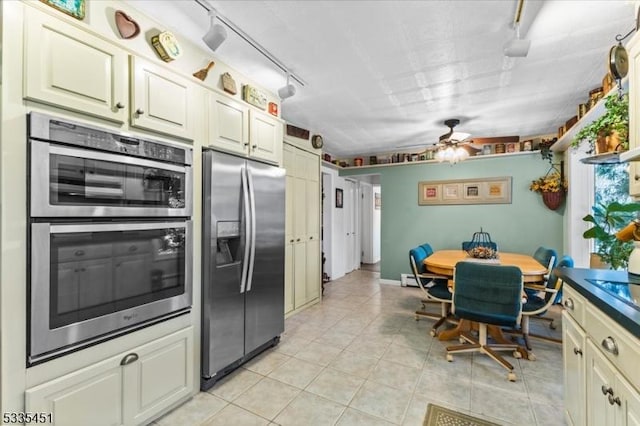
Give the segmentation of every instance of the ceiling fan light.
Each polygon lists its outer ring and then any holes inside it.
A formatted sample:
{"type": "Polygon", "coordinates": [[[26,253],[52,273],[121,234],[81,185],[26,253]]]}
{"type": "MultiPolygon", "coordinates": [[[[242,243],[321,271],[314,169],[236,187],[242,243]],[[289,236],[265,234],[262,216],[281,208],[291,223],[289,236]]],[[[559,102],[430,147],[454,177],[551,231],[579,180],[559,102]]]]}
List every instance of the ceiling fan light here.
{"type": "Polygon", "coordinates": [[[453,142],[461,142],[467,139],[471,136],[471,134],[462,132],[455,132],[455,131],[450,135],[449,140],[453,142]]]}

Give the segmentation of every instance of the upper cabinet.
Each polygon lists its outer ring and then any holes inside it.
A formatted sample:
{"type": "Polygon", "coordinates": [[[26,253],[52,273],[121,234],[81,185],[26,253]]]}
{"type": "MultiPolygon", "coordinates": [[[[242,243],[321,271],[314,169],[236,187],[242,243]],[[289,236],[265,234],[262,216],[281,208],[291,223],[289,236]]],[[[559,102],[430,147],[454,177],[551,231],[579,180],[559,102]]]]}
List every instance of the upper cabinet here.
{"type": "Polygon", "coordinates": [[[225,95],[210,91],[208,105],[209,110],[207,119],[209,124],[208,137],[208,144],[223,150],[267,161],[274,164],[280,164],[282,160],[282,143],[283,137],[281,121],[267,114],[250,109],[249,106],[225,95]]]}
{"type": "Polygon", "coordinates": [[[30,7],[25,7],[25,17],[24,94],[26,98],[123,123],[127,116],[127,52],[101,39],[30,7]]]}
{"type": "Polygon", "coordinates": [[[196,86],[188,80],[160,66],[134,56],[130,56],[130,68],[127,62],[129,55],[122,49],[88,32],[72,26],[28,6],[25,10],[25,76],[24,97],[33,100],[125,124],[129,116],[131,126],[185,139],[194,139],[194,93],[196,86]]]}
{"type": "Polygon", "coordinates": [[[131,57],[131,92],[132,96],[130,108],[131,126],[159,132],[187,139],[193,139],[194,115],[190,109],[194,107],[192,93],[195,89],[191,82],[152,63],[135,57],[131,57]]]}

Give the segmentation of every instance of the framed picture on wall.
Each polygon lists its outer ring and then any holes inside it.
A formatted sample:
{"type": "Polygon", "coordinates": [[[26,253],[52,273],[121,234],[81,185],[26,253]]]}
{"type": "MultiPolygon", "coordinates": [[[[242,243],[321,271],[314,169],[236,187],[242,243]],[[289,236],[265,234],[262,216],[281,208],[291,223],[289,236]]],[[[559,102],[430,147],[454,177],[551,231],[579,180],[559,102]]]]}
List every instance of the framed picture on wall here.
{"type": "Polygon", "coordinates": [[[77,19],[83,20],[85,16],[85,0],[40,0],[41,2],[46,4],[60,11],[77,19]]]}
{"type": "Polygon", "coordinates": [[[339,188],[336,188],[336,208],[343,208],[343,189],[339,188]]]}
{"type": "Polygon", "coordinates": [[[432,204],[437,204],[442,199],[441,194],[441,184],[432,184],[429,182],[419,182],[419,205],[432,204]]]}
{"type": "Polygon", "coordinates": [[[418,184],[419,190],[418,205],[488,204],[507,204],[511,203],[511,187],[512,177],[495,177],[471,179],[419,182],[418,184]]]}

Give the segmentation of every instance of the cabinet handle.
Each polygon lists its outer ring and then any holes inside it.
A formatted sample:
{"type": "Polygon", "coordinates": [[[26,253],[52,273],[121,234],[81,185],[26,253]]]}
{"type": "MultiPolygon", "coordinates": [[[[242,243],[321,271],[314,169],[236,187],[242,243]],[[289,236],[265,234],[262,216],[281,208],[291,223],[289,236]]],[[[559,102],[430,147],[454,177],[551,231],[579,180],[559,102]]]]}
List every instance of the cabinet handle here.
{"type": "Polygon", "coordinates": [[[314,239],[313,238],[313,236],[310,236],[310,240],[314,239]]]}
{"type": "Polygon", "coordinates": [[[614,339],[610,336],[606,337],[601,343],[602,347],[606,350],[614,355],[618,355],[619,353],[617,345],[614,339]]]}
{"type": "Polygon", "coordinates": [[[138,247],[134,245],[133,245],[129,247],[129,251],[132,252],[134,252],[138,250],[138,247]]]}
{"type": "Polygon", "coordinates": [[[118,102],[116,105],[116,108],[119,109],[124,109],[125,107],[125,106],[122,102],[118,102]]]}
{"type": "Polygon", "coordinates": [[[640,180],[640,175],[636,174],[634,176],[634,180],[636,181],[640,180]]]}
{"type": "Polygon", "coordinates": [[[122,366],[130,364],[138,360],[139,358],[137,354],[135,353],[132,353],[128,354],[121,360],[120,365],[122,366]]]}
{"type": "Polygon", "coordinates": [[[84,256],[85,252],[82,250],[78,250],[74,252],[75,256],[84,256]]]}
{"type": "Polygon", "coordinates": [[[583,354],[582,350],[576,347],[574,347],[573,351],[575,355],[579,355],[582,356],[583,354]]]}
{"type": "Polygon", "coordinates": [[[613,389],[610,387],[605,386],[607,385],[603,385],[601,386],[601,390],[603,394],[604,395],[608,395],[606,394],[613,395],[613,389]]]}
{"type": "Polygon", "coordinates": [[[621,406],[621,401],[619,397],[614,397],[612,393],[608,396],[608,400],[611,406],[612,405],[616,404],[619,406],[621,406]]]}
{"type": "Polygon", "coordinates": [[[574,310],[574,303],[572,299],[571,298],[567,298],[564,303],[564,305],[567,309],[574,310]]]}
{"type": "Polygon", "coordinates": [[[252,149],[255,150],[257,148],[257,144],[253,144],[255,145],[252,145],[252,149]]]}
{"type": "Polygon", "coordinates": [[[294,241],[294,239],[291,239],[290,242],[293,243],[294,241]]]}
{"type": "Polygon", "coordinates": [[[144,114],[144,110],[140,109],[142,108],[137,108],[139,109],[136,109],[136,114],[138,115],[142,115],[144,114]]]}
{"type": "Polygon", "coordinates": [[[299,237],[296,241],[298,242],[302,240],[300,238],[299,237]]]}

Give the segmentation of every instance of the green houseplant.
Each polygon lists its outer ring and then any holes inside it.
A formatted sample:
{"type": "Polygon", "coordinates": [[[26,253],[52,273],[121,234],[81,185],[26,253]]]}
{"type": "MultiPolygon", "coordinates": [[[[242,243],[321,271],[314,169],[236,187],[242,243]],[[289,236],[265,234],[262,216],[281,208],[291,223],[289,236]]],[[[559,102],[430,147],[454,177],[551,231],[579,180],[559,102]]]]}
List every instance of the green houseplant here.
{"type": "Polygon", "coordinates": [[[585,239],[596,239],[596,253],[600,256],[602,261],[610,265],[611,269],[615,269],[626,268],[629,256],[634,247],[631,241],[624,242],[619,240],[615,237],[615,233],[635,219],[637,214],[640,210],[640,203],[624,203],[612,202],[608,204],[599,204],[592,207],[594,213],[583,217],[583,220],[594,225],[582,234],[585,239]]]}
{"type": "Polygon", "coordinates": [[[629,102],[627,93],[621,97],[617,94],[612,94],[606,98],[605,103],[606,112],[600,117],[581,129],[575,136],[571,143],[572,147],[577,148],[583,142],[589,143],[591,147],[592,152],[595,146],[597,153],[621,150],[627,150],[629,146],[628,138],[629,120],[628,106],[629,102]]]}

